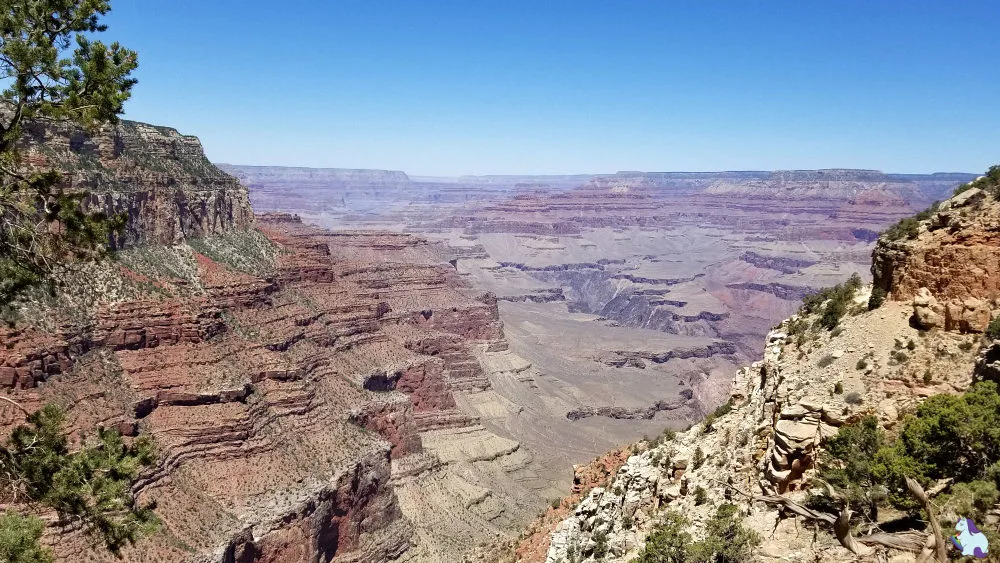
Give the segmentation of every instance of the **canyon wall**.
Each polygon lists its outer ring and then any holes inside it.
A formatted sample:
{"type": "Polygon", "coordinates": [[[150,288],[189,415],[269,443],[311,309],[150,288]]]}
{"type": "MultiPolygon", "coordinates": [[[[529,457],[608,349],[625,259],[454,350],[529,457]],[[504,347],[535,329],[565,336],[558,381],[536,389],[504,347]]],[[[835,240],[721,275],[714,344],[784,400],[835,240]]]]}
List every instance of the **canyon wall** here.
{"type": "Polygon", "coordinates": [[[124,214],[127,219],[126,230],[112,237],[111,244],[116,249],[143,244],[171,244],[184,238],[217,234],[230,229],[245,229],[253,224],[253,215],[246,188],[235,179],[221,171],[208,161],[197,138],[179,134],[175,129],[127,121],[92,132],[61,122],[38,120],[26,124],[22,148],[26,163],[37,170],[57,169],[63,172],[66,187],[72,190],[87,190],[92,194],[85,204],[90,208],[102,210],[109,214],[124,214]]]}

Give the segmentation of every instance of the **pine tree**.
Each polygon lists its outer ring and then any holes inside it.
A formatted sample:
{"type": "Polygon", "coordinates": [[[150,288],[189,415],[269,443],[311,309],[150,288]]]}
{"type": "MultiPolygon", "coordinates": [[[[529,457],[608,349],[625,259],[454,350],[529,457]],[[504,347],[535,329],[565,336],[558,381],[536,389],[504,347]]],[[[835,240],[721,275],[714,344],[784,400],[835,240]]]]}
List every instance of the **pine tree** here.
{"type": "Polygon", "coordinates": [[[64,120],[90,129],[116,121],[137,80],[130,76],[137,66],[137,54],[114,42],[109,46],[91,37],[107,28],[99,19],[111,10],[107,0],[0,0],[0,81],[7,86],[0,94],[0,312],[30,288],[47,283],[54,288],[54,275],[73,260],[97,259],[104,253],[108,231],[122,227],[122,218],[110,218],[101,212],[88,213],[81,206],[86,193],[66,193],[59,171],[34,169],[26,165],[18,151],[23,125],[30,120],[64,120]]]}

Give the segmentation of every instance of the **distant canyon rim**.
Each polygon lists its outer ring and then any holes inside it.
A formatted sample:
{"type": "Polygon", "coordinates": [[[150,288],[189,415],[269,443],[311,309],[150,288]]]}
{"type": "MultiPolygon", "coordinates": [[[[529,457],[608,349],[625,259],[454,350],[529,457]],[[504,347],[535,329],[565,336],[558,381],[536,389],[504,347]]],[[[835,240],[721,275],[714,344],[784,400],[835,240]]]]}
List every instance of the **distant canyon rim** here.
{"type": "Polygon", "coordinates": [[[415,177],[396,171],[218,165],[247,185],[255,212],[287,212],[324,229],[398,231],[428,239],[472,287],[496,294],[513,364],[500,369],[517,377],[492,382],[491,390],[455,393],[459,406],[495,434],[517,440],[531,451],[543,478],[568,484],[571,466],[640,437],[687,426],[724,401],[737,368],[758,358],[767,330],[797,310],[802,297],[815,290],[841,282],[855,272],[869,280],[870,254],[879,231],[943,198],[975,175],[958,173],[915,175],[844,169],[761,172],[669,173],[621,172],[607,175],[415,177]]]}

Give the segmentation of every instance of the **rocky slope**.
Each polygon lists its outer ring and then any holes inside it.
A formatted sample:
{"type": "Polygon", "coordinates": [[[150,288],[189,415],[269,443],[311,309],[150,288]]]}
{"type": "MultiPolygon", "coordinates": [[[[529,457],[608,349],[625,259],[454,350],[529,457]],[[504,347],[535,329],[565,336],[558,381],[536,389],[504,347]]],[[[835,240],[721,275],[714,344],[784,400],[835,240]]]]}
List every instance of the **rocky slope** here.
{"type": "MultiPolygon", "coordinates": [[[[697,540],[720,503],[733,503],[742,524],[758,533],[762,541],[752,555],[756,561],[854,561],[860,558],[838,542],[828,524],[818,527],[782,507],[785,500],[804,504],[824,440],[868,413],[877,415],[880,426],[890,433],[899,430],[903,417],[930,395],[961,393],[988,371],[998,355],[995,345],[980,357],[981,332],[1000,306],[1000,291],[977,272],[992,269],[1000,255],[1000,245],[990,237],[1000,228],[1000,213],[995,199],[971,190],[949,200],[920,224],[915,238],[899,241],[881,240],[873,256],[875,279],[893,298],[875,311],[865,311],[871,286],[855,293],[856,313],[843,317],[836,331],[800,331],[816,318],[790,318],[769,332],[763,358],[739,371],[732,385],[728,412],[668,439],[639,444],[641,452],[629,457],[610,484],[592,489],[570,516],[555,525],[546,557],[520,557],[519,561],[590,561],[607,546],[607,561],[627,561],[638,556],[649,533],[670,513],[682,513],[690,522],[690,531],[697,540]]],[[[913,561],[918,554],[883,548],[860,532],[862,560],[913,561]]]]}

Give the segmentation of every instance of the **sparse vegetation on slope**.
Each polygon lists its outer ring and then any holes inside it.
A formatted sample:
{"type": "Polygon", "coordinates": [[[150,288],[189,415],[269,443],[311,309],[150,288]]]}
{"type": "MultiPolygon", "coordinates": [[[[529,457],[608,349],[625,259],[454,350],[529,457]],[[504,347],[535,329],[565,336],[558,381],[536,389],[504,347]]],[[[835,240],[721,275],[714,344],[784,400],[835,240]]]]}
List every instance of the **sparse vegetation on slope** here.
{"type": "Polygon", "coordinates": [[[823,289],[804,298],[803,303],[803,311],[807,314],[820,314],[819,325],[828,330],[832,330],[836,328],[841,318],[848,313],[855,294],[862,285],[862,280],[856,272],[845,282],[832,287],[823,289]]]}
{"type": "Polygon", "coordinates": [[[985,175],[970,182],[963,184],[955,189],[954,195],[958,195],[964,192],[974,188],[980,189],[991,194],[996,198],[1000,198],[1000,165],[993,165],[986,171],[985,175]]]}

